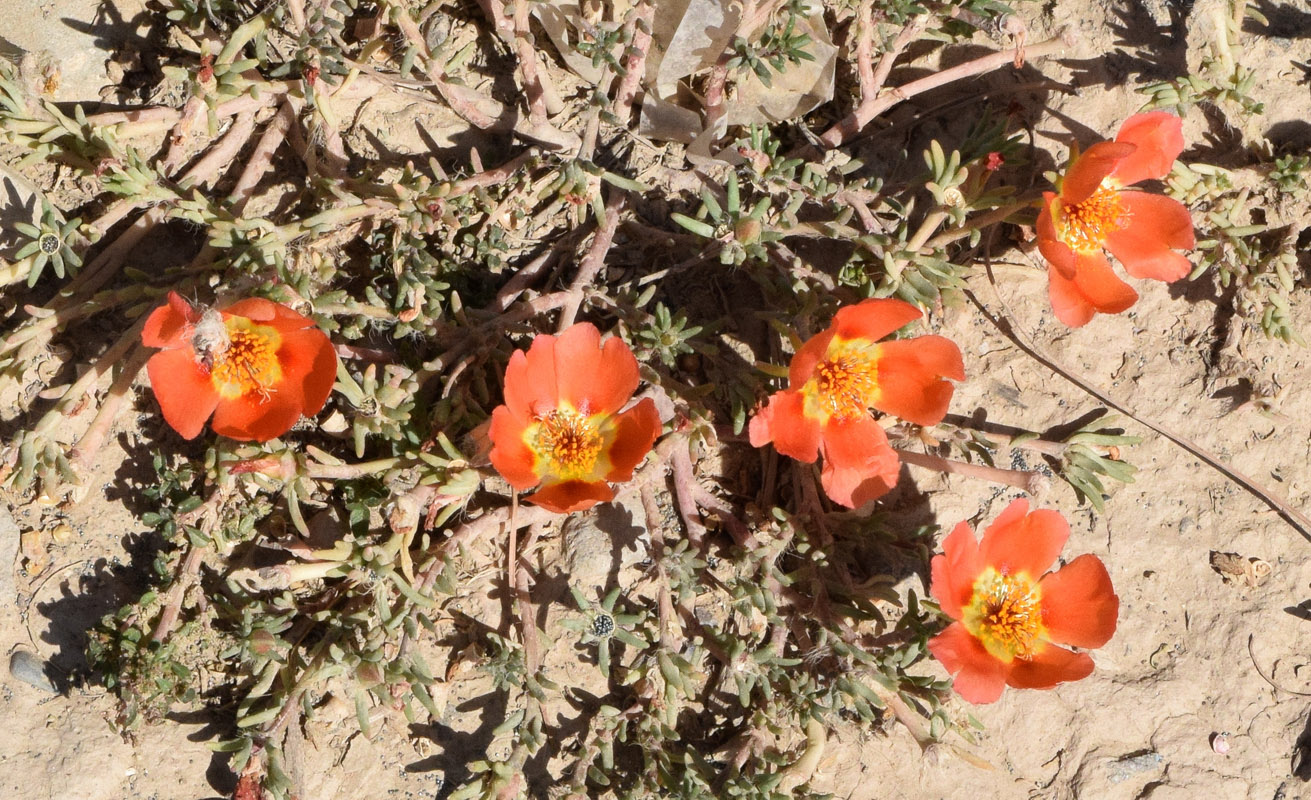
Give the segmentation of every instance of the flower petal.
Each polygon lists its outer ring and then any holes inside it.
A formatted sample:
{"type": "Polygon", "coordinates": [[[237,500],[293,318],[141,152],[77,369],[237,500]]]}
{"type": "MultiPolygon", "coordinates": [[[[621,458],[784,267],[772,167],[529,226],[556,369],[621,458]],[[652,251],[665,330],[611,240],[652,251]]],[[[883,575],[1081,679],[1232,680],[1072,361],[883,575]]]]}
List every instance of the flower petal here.
{"type": "Polygon", "coordinates": [[[1095,313],[1118,313],[1132,306],[1138,298],[1137,292],[1117,276],[1108,264],[1104,255],[1099,253],[1076,253],[1076,271],[1072,279],[1065,277],[1055,267],[1049,268],[1049,296],[1057,318],[1069,327],[1079,327],[1087,323],[1095,313]]]}
{"type": "Polygon", "coordinates": [[[604,482],[566,481],[547,485],[525,499],[556,513],[569,513],[586,509],[603,502],[608,502],[614,498],[614,491],[604,482]]]}
{"type": "Polygon", "coordinates": [[[831,327],[823,332],[808,339],[792,358],[789,368],[789,388],[799,388],[812,378],[815,367],[826,355],[829,346],[835,336],[835,331],[831,327]]]}
{"type": "Polygon", "coordinates": [[[183,297],[171,290],[166,303],[153,310],[144,324],[141,335],[142,343],[149,347],[167,348],[185,346],[188,327],[200,319],[200,315],[183,297]]]}
{"type": "Polygon", "coordinates": [[[207,419],[214,413],[219,397],[207,372],[196,362],[194,351],[189,347],[161,351],[152,355],[146,365],[153,391],[165,420],[175,431],[188,440],[196,438],[203,428],[207,419]]]}
{"type": "Polygon", "coordinates": [[[211,426],[215,433],[237,440],[267,441],[286,433],[300,418],[304,404],[301,387],[284,382],[264,395],[252,392],[231,400],[220,400],[215,410],[211,426]]]}
{"type": "Polygon", "coordinates": [[[1091,657],[1084,653],[1075,653],[1064,648],[1049,644],[1028,659],[1015,659],[1010,663],[1006,681],[1011,687],[1031,689],[1050,689],[1060,683],[1079,680],[1085,678],[1092,673],[1094,666],[1091,657]]]}
{"type": "Polygon", "coordinates": [[[777,452],[806,463],[813,463],[818,457],[822,428],[819,421],[806,416],[804,412],[805,400],[799,392],[789,390],[778,392],[771,396],[768,405],[757,413],[752,420],[749,431],[751,444],[759,448],[772,441],[777,452]]]}
{"type": "Polygon", "coordinates": [[[239,316],[274,328],[281,332],[287,332],[316,326],[313,320],[298,313],[286,306],[263,298],[245,298],[221,310],[226,317],[239,316]]]}
{"type": "Polygon", "coordinates": [[[1192,268],[1186,257],[1174,249],[1192,249],[1195,245],[1194,227],[1190,213],[1181,202],[1165,196],[1134,191],[1126,191],[1119,194],[1129,211],[1130,223],[1126,228],[1107,234],[1105,245],[1124,265],[1128,273],[1135,277],[1172,282],[1186,276],[1192,268]]]}
{"type": "Polygon", "coordinates": [[[844,468],[835,466],[832,461],[826,459],[821,470],[821,484],[827,496],[835,502],[845,507],[855,509],[880,498],[890,492],[895,486],[899,476],[900,466],[899,459],[896,468],[871,474],[868,470],[861,468],[844,468]]]}
{"type": "Polygon", "coordinates": [[[967,701],[975,704],[992,703],[999,699],[1006,684],[1006,665],[988,653],[981,643],[967,631],[962,623],[954,622],[941,633],[929,640],[927,645],[930,652],[954,678],[953,688],[967,701]]]}
{"type": "Polygon", "coordinates": [[[865,415],[850,421],[831,420],[823,429],[822,451],[824,460],[821,476],[821,483],[827,495],[835,502],[849,508],[857,508],[886,494],[897,484],[900,470],[900,459],[891,447],[881,426],[865,415]]]}
{"type": "Polygon", "coordinates": [[[1069,536],[1069,525],[1057,511],[1040,509],[1017,517],[1011,512],[1015,509],[1027,510],[1027,501],[1017,500],[983,532],[980,548],[982,563],[1008,575],[1024,573],[1036,580],[1054,564],[1069,536]]]}
{"type": "Polygon", "coordinates": [[[899,469],[899,460],[889,443],[886,433],[880,425],[867,415],[863,415],[847,420],[832,418],[823,426],[822,435],[825,459],[838,467],[846,469],[866,469],[869,474],[885,472],[895,463],[899,469]]]}
{"type": "Polygon", "coordinates": [[[493,445],[489,458],[500,475],[516,489],[525,490],[534,487],[541,481],[541,477],[535,470],[536,458],[524,439],[527,420],[514,413],[503,404],[494,410],[488,435],[493,445]]]}
{"type": "Polygon", "coordinates": [[[614,436],[609,452],[610,471],[605,476],[607,481],[622,482],[631,480],[634,469],[645,457],[660,434],[662,426],[653,398],[646,397],[613,418],[614,436]]]}
{"type": "Polygon", "coordinates": [[[885,342],[877,346],[877,387],[872,405],[879,410],[920,425],[930,426],[942,421],[954,392],[954,385],[944,378],[964,380],[965,376],[961,351],[955,343],[943,336],[928,335],[908,339],[885,342]]]}
{"type": "Polygon", "coordinates": [[[1184,148],[1181,118],[1164,110],[1132,115],[1122,125],[1116,137],[1116,142],[1136,144],[1136,150],[1117,165],[1111,176],[1122,186],[1134,184],[1144,180],[1162,178],[1169,173],[1174,162],[1184,148]]]}
{"type": "Polygon", "coordinates": [[[560,401],[568,404],[585,415],[616,412],[630,399],[639,382],[638,364],[630,349],[620,338],[612,337],[602,346],[599,330],[590,323],[576,323],[556,337],[554,350],[555,372],[560,401]]]}
{"type": "Polygon", "coordinates": [[[1061,184],[1061,200],[1068,204],[1076,204],[1090,197],[1101,184],[1103,180],[1114,172],[1122,161],[1130,157],[1138,147],[1134,143],[1118,142],[1098,142],[1083,152],[1067,170],[1061,184]]]}
{"type": "Polygon", "coordinates": [[[1060,569],[1043,577],[1040,583],[1043,622],[1052,641],[1084,648],[1095,648],[1103,646],[1115,632],[1120,601],[1115,593],[1108,573],[1102,561],[1095,556],[1086,554],[1074,559],[1060,569]]]}
{"type": "Polygon", "coordinates": [[[934,556],[931,562],[931,574],[930,593],[938,602],[943,612],[953,619],[961,619],[962,607],[969,603],[973,593],[974,584],[983,567],[974,533],[969,524],[963,520],[942,541],[942,554],[934,556]]]}
{"type": "Polygon", "coordinates": [[[1036,227],[1039,250],[1051,266],[1059,270],[1063,277],[1071,280],[1075,274],[1076,262],[1075,253],[1070,247],[1060,240],[1055,229],[1053,205],[1060,202],[1058,197],[1050,192],[1045,192],[1043,206],[1038,217],[1036,227]]]}
{"type": "Polygon", "coordinates": [[[889,298],[866,299],[858,304],[843,307],[836,314],[830,327],[841,340],[865,339],[873,343],[913,322],[922,318],[922,312],[913,305],[901,300],[889,298]]]}
{"type": "Polygon", "coordinates": [[[537,416],[543,416],[556,409],[559,403],[555,364],[556,337],[542,333],[534,338],[527,352],[517,351],[512,354],[505,373],[503,393],[506,406],[526,423],[537,416]]]}
{"type": "Polygon", "coordinates": [[[282,370],[282,378],[275,390],[282,391],[284,386],[295,386],[299,388],[302,399],[301,413],[307,416],[314,416],[322,409],[335,382],[337,371],[337,355],[328,336],[316,327],[284,332],[277,357],[282,370]]]}

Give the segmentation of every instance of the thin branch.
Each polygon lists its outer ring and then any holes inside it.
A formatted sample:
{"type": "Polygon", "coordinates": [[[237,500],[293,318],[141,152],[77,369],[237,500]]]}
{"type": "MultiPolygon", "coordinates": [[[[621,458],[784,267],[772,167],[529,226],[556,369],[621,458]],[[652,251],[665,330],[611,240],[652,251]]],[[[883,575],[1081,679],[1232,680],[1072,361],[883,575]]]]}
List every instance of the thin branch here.
{"type": "Polygon", "coordinates": [[[562,309],[558,329],[561,333],[574,323],[583,300],[583,290],[590,285],[602,268],[612,243],[627,195],[621,190],[612,188],[610,195],[605,204],[605,216],[586,254],[580,264],[575,278],[570,287],[571,297],[562,309]]]}
{"type": "Polygon", "coordinates": [[[1076,40],[1072,29],[1066,29],[1056,37],[1035,45],[996,52],[878,94],[873,97],[864,97],[858,107],[848,116],[833,126],[820,137],[821,143],[828,147],[839,146],[861,131],[869,122],[899,103],[917,95],[951,83],[988,72],[1014,62],[1020,54],[1032,59],[1059,52],[1073,45],[1076,40]]]}

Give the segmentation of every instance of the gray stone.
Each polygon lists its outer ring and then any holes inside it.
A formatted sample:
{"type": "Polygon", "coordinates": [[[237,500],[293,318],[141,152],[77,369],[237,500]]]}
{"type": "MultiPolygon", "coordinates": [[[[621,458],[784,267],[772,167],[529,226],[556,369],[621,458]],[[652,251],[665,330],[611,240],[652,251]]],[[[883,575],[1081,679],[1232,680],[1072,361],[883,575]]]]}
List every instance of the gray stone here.
{"type": "Polygon", "coordinates": [[[598,587],[606,585],[610,574],[641,562],[648,556],[650,538],[640,500],[635,492],[629,492],[615,502],[601,505],[587,512],[572,515],[564,525],[563,535],[567,576],[572,584],[580,587],[598,587]]]}
{"type": "Polygon", "coordinates": [[[1117,784],[1141,773],[1158,769],[1164,764],[1163,756],[1154,750],[1138,753],[1130,754],[1110,762],[1108,766],[1107,781],[1112,784],[1117,784]]]}
{"type": "Polygon", "coordinates": [[[16,678],[34,687],[56,695],[58,691],[48,678],[45,671],[46,664],[39,657],[27,650],[17,650],[12,654],[9,665],[10,673],[16,678]]]}

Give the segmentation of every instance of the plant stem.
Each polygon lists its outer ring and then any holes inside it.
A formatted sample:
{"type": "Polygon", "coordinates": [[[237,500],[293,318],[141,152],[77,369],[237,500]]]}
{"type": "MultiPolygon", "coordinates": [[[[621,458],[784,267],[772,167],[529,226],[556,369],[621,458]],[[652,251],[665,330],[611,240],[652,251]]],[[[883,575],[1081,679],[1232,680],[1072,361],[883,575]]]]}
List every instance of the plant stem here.
{"type": "Polygon", "coordinates": [[[949,474],[956,474],[1011,486],[1018,488],[1032,495],[1038,495],[1047,488],[1049,480],[1039,472],[1002,469],[985,465],[951,460],[933,455],[900,449],[896,451],[905,463],[949,474]]]}

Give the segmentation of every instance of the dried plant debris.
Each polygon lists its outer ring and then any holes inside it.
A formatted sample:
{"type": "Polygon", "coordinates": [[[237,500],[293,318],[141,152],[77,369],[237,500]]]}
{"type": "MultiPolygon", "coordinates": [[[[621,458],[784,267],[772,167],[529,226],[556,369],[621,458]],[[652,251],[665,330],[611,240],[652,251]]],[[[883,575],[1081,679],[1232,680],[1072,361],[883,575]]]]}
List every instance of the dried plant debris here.
{"type": "Polygon", "coordinates": [[[1271,575],[1273,568],[1268,562],[1256,557],[1245,557],[1236,553],[1212,551],[1210,555],[1211,568],[1220,575],[1226,584],[1251,588],[1257,588],[1271,575]]]}

